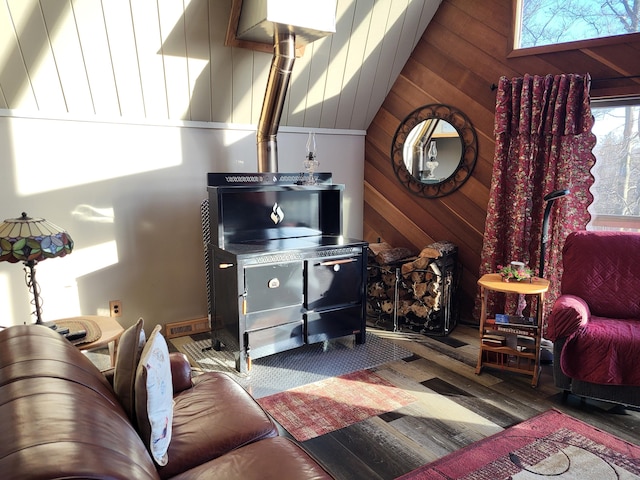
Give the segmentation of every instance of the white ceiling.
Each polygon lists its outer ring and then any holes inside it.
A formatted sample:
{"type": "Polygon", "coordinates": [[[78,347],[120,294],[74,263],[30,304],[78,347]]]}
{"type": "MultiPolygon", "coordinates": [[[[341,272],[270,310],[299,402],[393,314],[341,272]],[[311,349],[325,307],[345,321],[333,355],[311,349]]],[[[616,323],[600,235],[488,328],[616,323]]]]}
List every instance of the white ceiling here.
{"type": "MultiPolygon", "coordinates": [[[[149,122],[165,120],[257,124],[271,60],[271,54],[224,45],[233,0],[6,0],[0,3],[0,108],[19,114],[37,113],[41,115],[132,119],[149,122]]],[[[296,60],[280,124],[297,127],[366,130],[442,0],[337,0],[337,32],[306,46],[304,55],[296,60]]]]}

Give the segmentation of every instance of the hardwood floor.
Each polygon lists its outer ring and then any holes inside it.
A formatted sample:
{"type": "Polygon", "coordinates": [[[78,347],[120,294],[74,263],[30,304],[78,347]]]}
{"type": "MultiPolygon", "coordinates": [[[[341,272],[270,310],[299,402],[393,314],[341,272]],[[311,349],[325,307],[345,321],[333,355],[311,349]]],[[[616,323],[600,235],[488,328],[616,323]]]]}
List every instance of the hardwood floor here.
{"type": "Polygon", "coordinates": [[[380,366],[375,371],[392,383],[411,392],[419,401],[399,410],[381,415],[340,430],[300,443],[304,448],[319,461],[338,479],[350,480],[359,479],[393,479],[420,466],[545,411],[554,408],[635,444],[640,444],[640,411],[593,400],[582,401],[571,395],[566,403],[562,403],[562,393],[553,385],[552,366],[544,364],[538,387],[531,388],[530,377],[486,369],[479,375],[474,374],[478,352],[478,333],[475,327],[460,325],[448,337],[438,338],[417,334],[380,331],[376,333],[414,353],[412,357],[380,366]]]}

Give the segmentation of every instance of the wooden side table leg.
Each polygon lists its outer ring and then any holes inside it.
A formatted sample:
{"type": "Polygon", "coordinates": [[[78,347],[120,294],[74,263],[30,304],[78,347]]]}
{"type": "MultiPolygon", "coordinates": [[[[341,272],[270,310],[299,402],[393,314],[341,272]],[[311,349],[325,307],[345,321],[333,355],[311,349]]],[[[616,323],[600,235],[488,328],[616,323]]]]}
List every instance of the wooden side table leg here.
{"type": "Polygon", "coordinates": [[[482,347],[482,338],[484,334],[484,325],[487,312],[487,292],[485,288],[481,286],[481,311],[480,318],[479,341],[480,341],[478,359],[477,366],[474,374],[480,374],[482,367],[483,350],[482,347]]]}
{"type": "Polygon", "coordinates": [[[116,357],[119,340],[120,339],[115,339],[115,340],[111,342],[110,341],[108,345],[110,360],[111,367],[115,367],[115,359],[116,357]]]}

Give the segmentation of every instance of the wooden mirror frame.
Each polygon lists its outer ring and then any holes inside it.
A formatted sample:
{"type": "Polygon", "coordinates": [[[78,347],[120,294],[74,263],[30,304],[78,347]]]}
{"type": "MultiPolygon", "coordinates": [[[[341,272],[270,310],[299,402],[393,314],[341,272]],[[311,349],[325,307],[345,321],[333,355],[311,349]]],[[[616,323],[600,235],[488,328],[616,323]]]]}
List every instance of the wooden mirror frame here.
{"type": "Polygon", "coordinates": [[[451,194],[462,186],[471,175],[477,161],[477,135],[470,121],[464,113],[453,107],[442,104],[431,104],[417,108],[413,111],[402,121],[394,134],[391,151],[391,161],[396,177],[411,193],[426,198],[438,198],[451,194]],[[457,130],[462,146],[462,152],[460,160],[454,172],[441,182],[433,183],[425,183],[414,177],[408,170],[404,161],[403,153],[405,141],[412,129],[425,120],[433,118],[443,120],[447,122],[457,130]]]}

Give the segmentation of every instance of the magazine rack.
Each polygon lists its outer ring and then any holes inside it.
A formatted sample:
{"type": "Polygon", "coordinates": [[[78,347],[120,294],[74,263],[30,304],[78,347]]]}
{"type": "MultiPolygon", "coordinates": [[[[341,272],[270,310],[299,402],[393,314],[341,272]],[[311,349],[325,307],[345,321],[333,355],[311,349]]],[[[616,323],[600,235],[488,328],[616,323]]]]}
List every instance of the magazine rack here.
{"type": "Polygon", "coordinates": [[[500,274],[492,273],[483,276],[477,281],[481,288],[480,345],[476,374],[480,374],[483,367],[488,367],[515,372],[532,376],[532,388],[537,386],[540,370],[540,348],[542,328],[542,308],[544,296],[549,287],[549,281],[537,278],[524,282],[503,282],[500,274]],[[497,292],[526,295],[534,295],[538,297],[536,317],[521,317],[510,315],[495,315],[496,318],[487,318],[487,297],[490,292],[497,292]]]}

